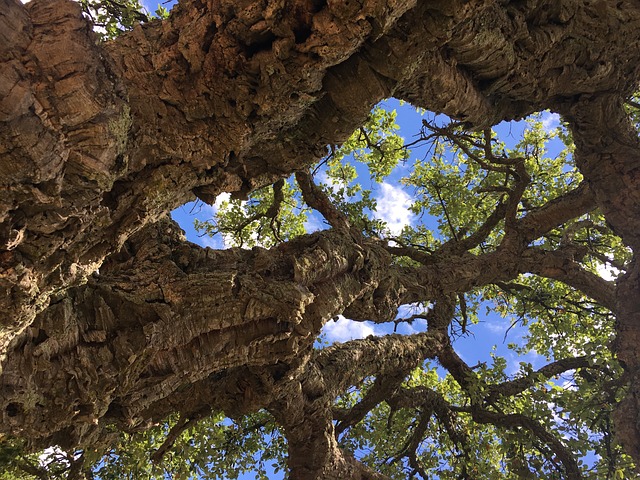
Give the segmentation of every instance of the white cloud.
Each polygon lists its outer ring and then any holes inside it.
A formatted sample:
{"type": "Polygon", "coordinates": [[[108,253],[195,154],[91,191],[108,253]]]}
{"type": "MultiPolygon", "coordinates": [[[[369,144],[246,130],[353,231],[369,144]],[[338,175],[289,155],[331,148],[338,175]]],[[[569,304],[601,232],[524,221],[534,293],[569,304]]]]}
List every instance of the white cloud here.
{"type": "Polygon", "coordinates": [[[392,235],[398,235],[404,227],[410,225],[414,215],[408,210],[411,203],[411,197],[400,187],[384,182],[380,186],[380,191],[377,200],[376,217],[386,222],[389,230],[392,235]]]}
{"type": "Polygon", "coordinates": [[[510,324],[506,321],[496,320],[492,318],[483,324],[484,328],[485,328],[489,331],[494,334],[500,334],[504,335],[509,328],[510,324]]]}
{"type": "Polygon", "coordinates": [[[554,130],[559,126],[560,122],[560,118],[559,114],[546,111],[542,115],[541,120],[543,129],[548,133],[554,130]]]}
{"type": "Polygon", "coordinates": [[[228,202],[230,199],[230,193],[223,192],[218,195],[212,207],[215,213],[221,206],[222,202],[228,202]]]}
{"type": "Polygon", "coordinates": [[[322,217],[314,211],[312,211],[307,214],[307,218],[304,224],[305,232],[310,233],[321,230],[326,229],[326,224],[322,222],[322,217]]]}
{"type": "Polygon", "coordinates": [[[337,320],[332,320],[326,323],[323,329],[323,331],[329,344],[336,342],[344,342],[355,339],[365,338],[370,335],[375,335],[375,331],[369,323],[370,322],[358,322],[348,319],[341,315],[339,315],[337,320]]]}
{"type": "Polygon", "coordinates": [[[605,280],[610,281],[615,281],[620,273],[620,270],[616,268],[611,265],[602,264],[598,264],[597,269],[596,269],[599,276],[605,280]]]}

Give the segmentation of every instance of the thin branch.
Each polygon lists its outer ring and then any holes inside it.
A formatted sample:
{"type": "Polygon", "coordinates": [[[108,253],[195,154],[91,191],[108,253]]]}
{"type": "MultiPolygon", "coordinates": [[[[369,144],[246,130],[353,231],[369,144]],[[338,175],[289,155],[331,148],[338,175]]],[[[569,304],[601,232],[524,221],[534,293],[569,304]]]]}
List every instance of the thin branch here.
{"type": "Polygon", "coordinates": [[[328,197],[313,181],[311,176],[306,172],[296,172],[295,177],[298,184],[302,192],[304,201],[312,208],[320,212],[331,226],[337,230],[346,231],[350,231],[350,224],[346,216],[336,208],[328,197]]]}
{"type": "Polygon", "coordinates": [[[335,428],[336,435],[339,435],[347,429],[357,424],[376,406],[391,396],[400,386],[410,371],[408,368],[400,371],[391,372],[385,375],[379,375],[372,386],[358,403],[346,412],[342,413],[334,410],[334,418],[339,420],[335,428]]]}
{"type": "Polygon", "coordinates": [[[451,219],[448,212],[446,205],[440,193],[440,188],[434,182],[432,185],[435,190],[438,197],[439,202],[443,211],[445,215],[446,220],[452,235],[453,239],[457,242],[459,241],[457,234],[451,219]]]}
{"type": "Polygon", "coordinates": [[[637,102],[630,99],[629,99],[624,102],[627,104],[635,108],[640,109],[640,103],[637,102]]]}
{"type": "Polygon", "coordinates": [[[493,230],[505,216],[507,212],[507,205],[501,201],[500,201],[492,213],[476,231],[467,237],[460,240],[450,240],[444,243],[440,249],[438,249],[438,253],[455,254],[470,250],[476,247],[486,239],[493,230]]]}
{"type": "MultiPolygon", "coordinates": [[[[433,390],[423,386],[418,386],[411,388],[400,388],[388,401],[390,407],[395,410],[402,408],[409,409],[423,408],[423,412],[419,414],[419,427],[423,427],[427,425],[430,417],[434,414],[445,429],[449,437],[455,445],[464,452],[468,443],[468,438],[465,432],[456,428],[456,414],[452,409],[450,403],[439,393],[433,390]]],[[[420,429],[418,427],[412,434],[410,439],[397,456],[398,457],[409,455],[411,451],[415,452],[424,436],[425,429],[418,435],[416,431],[420,429]]]]}
{"type": "Polygon", "coordinates": [[[507,173],[509,172],[508,163],[503,160],[502,161],[498,160],[495,156],[491,155],[491,159],[492,163],[497,163],[502,165],[493,165],[482,159],[479,156],[472,152],[468,145],[462,140],[463,138],[474,146],[486,151],[484,145],[477,144],[467,136],[462,134],[455,134],[451,125],[444,127],[438,127],[424,120],[423,121],[423,126],[428,129],[436,133],[440,136],[448,140],[461,149],[466,156],[477,163],[486,170],[490,171],[507,173]]]}
{"type": "MultiPolygon", "coordinates": [[[[245,219],[237,225],[232,228],[216,229],[212,234],[214,235],[218,233],[228,233],[232,232],[239,235],[242,231],[254,222],[264,218],[270,219],[269,225],[277,241],[282,241],[279,234],[280,232],[280,222],[277,218],[284,200],[284,187],[285,181],[284,179],[280,179],[273,184],[273,201],[266,211],[262,212],[257,212],[251,216],[245,219]]],[[[205,231],[200,236],[206,235],[209,232],[205,231]]]]}
{"type": "Polygon", "coordinates": [[[501,397],[510,397],[518,394],[538,383],[543,379],[548,379],[570,370],[589,367],[589,359],[585,356],[568,358],[555,361],[544,366],[529,375],[501,383],[487,386],[485,402],[492,404],[501,397]]]}
{"type": "Polygon", "coordinates": [[[382,160],[385,156],[385,153],[383,149],[377,144],[373,142],[372,141],[367,133],[365,128],[361,127],[360,127],[359,131],[361,135],[363,135],[368,148],[376,150],[380,155],[382,160]]]}
{"type": "Polygon", "coordinates": [[[398,318],[397,318],[393,321],[394,323],[394,333],[396,333],[397,327],[400,323],[407,323],[411,325],[415,320],[428,320],[428,319],[428,318],[425,313],[420,314],[414,314],[408,317],[398,318]]]}
{"type": "Polygon", "coordinates": [[[155,464],[159,464],[162,460],[164,456],[173,446],[178,437],[186,430],[203,418],[210,412],[208,411],[199,412],[185,417],[181,417],[177,423],[171,428],[166,438],[162,444],[151,456],[151,461],[155,464]]]}
{"type": "Polygon", "coordinates": [[[569,480],[582,480],[583,476],[578,465],[576,460],[570,450],[541,424],[528,416],[521,414],[505,414],[486,410],[475,406],[470,407],[457,408],[458,411],[464,411],[471,414],[474,421],[483,424],[490,424],[495,426],[514,430],[518,428],[523,428],[529,431],[549,447],[564,467],[566,478],[569,480]]]}

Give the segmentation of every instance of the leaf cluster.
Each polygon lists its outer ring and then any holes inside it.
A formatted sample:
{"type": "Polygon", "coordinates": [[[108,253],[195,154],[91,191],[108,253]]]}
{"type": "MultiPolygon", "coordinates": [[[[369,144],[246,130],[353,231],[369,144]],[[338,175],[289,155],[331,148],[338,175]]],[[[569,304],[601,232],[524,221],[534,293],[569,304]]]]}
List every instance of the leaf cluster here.
{"type": "Polygon", "coordinates": [[[159,4],[154,15],[148,13],[139,0],[80,0],[83,12],[92,23],[97,36],[102,41],[112,39],[124,32],[132,30],[135,25],[150,21],[154,16],[158,18],[168,18],[169,12],[163,5],[159,4]]]}

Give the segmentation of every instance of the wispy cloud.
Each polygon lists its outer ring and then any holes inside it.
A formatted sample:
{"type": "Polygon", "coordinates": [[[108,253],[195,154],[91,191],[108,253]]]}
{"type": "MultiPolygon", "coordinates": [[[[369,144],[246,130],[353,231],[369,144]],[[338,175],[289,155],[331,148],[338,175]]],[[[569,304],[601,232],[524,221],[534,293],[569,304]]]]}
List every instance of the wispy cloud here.
{"type": "Polygon", "coordinates": [[[510,328],[511,324],[510,320],[504,319],[498,317],[494,318],[493,317],[482,323],[483,327],[493,334],[497,335],[499,334],[504,336],[507,331],[510,328]]]}
{"type": "Polygon", "coordinates": [[[559,126],[560,122],[560,118],[559,114],[546,111],[542,115],[541,120],[543,129],[549,133],[554,130],[559,126]]]}
{"type": "Polygon", "coordinates": [[[380,190],[377,199],[376,217],[386,222],[388,229],[392,235],[398,235],[404,227],[410,225],[414,215],[408,210],[411,203],[411,197],[400,187],[384,182],[380,186],[380,190]]]}
{"type": "Polygon", "coordinates": [[[514,352],[510,352],[506,355],[507,367],[505,373],[510,376],[516,376],[521,370],[521,363],[529,363],[535,371],[545,365],[546,361],[545,357],[539,354],[533,349],[523,355],[518,355],[514,352]]]}
{"type": "Polygon", "coordinates": [[[337,320],[330,320],[323,328],[323,332],[326,336],[326,338],[329,343],[344,342],[351,340],[364,338],[370,335],[375,335],[375,331],[369,322],[358,322],[348,319],[341,315],[339,315],[337,320]]]}

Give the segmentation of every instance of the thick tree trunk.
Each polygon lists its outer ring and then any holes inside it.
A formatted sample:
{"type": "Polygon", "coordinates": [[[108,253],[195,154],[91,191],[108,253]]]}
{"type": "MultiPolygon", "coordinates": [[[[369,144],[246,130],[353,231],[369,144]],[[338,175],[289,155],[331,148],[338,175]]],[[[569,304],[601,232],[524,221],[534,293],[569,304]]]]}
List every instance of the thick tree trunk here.
{"type": "MultiPolygon", "coordinates": [[[[317,457],[307,464],[305,448],[291,447],[293,477],[303,478],[307,471],[319,478],[378,478],[337,448],[329,405],[352,378],[338,375],[311,351],[323,323],[345,311],[354,319],[390,320],[401,303],[433,300],[529,272],[565,281],[614,309],[619,321],[618,353],[632,376],[638,373],[639,262],[634,262],[613,293],[576,267],[572,251],[549,254],[524,247],[538,235],[599,205],[612,227],[637,254],[640,228],[638,142],[626,119],[620,103],[640,79],[640,8],[631,2],[533,1],[514,2],[377,0],[368,2],[183,0],[168,20],[151,22],[106,44],[97,45],[78,4],[67,0],[0,1],[0,336],[2,429],[42,443],[104,444],[104,426],[111,421],[132,431],[177,410],[189,416],[208,408],[241,413],[288,404],[279,419],[292,439],[316,430],[317,457]],[[589,186],[517,224],[508,249],[478,257],[468,254],[431,259],[421,267],[399,268],[383,245],[334,231],[303,237],[272,250],[212,252],[181,241],[174,225],[161,219],[170,210],[196,196],[210,202],[223,190],[239,197],[317,162],[327,145],[341,142],[360,124],[374,104],[390,94],[482,127],[544,108],[556,108],[570,119],[577,145],[576,160],[589,186]]],[[[443,343],[414,350],[400,366],[384,355],[362,375],[408,366],[438,353],[443,343]]],[[[638,422],[620,421],[618,427],[630,453],[640,462],[638,422]]],[[[638,381],[620,411],[640,418],[638,381]]]]}
{"type": "MultiPolygon", "coordinates": [[[[227,398],[211,395],[216,383],[227,384],[224,372],[280,364],[294,381],[300,373],[295,366],[305,362],[322,326],[339,312],[346,312],[353,318],[390,322],[401,304],[468,290],[479,285],[508,281],[527,271],[554,277],[561,268],[568,271],[573,252],[542,253],[530,248],[515,256],[513,251],[438,259],[422,267],[397,267],[389,254],[376,240],[355,244],[350,235],[330,231],[301,237],[271,251],[262,249],[213,251],[185,242],[173,222],[159,222],[127,240],[121,251],[108,259],[86,283],[56,296],[23,334],[14,339],[11,356],[4,362],[2,399],[5,426],[28,437],[69,446],[97,442],[104,424],[112,422],[130,430],[160,419],[176,410],[189,415],[208,408],[230,409],[227,398]]],[[[235,405],[240,412],[266,406],[271,395],[278,395],[277,389],[259,400],[247,392],[235,405]]],[[[375,367],[386,368],[393,359],[381,357],[375,367]]],[[[581,275],[559,279],[582,284],[581,275]]],[[[604,303],[614,303],[604,294],[600,294],[604,303]]],[[[272,375],[285,375],[277,369],[272,375]]]]}
{"type": "Polygon", "coordinates": [[[305,2],[276,6],[263,12],[263,6],[229,2],[214,10],[197,2],[183,2],[170,21],[150,23],[102,48],[96,46],[86,21],[81,17],[79,4],[67,0],[35,1],[24,6],[13,0],[3,0],[2,32],[12,32],[3,43],[3,71],[8,71],[2,85],[3,143],[5,150],[2,184],[6,186],[1,214],[4,247],[3,310],[7,312],[2,351],[13,336],[24,328],[55,291],[80,283],[134,232],[197,194],[211,200],[222,190],[244,194],[320,157],[326,144],[346,138],[377,100],[391,93],[389,83],[379,79],[363,58],[358,69],[334,67],[390,29],[396,19],[412,5],[401,2],[388,7],[385,2],[368,2],[366,10],[331,7],[319,12],[305,2]],[[356,96],[337,85],[358,75],[359,84],[367,86],[356,96]],[[299,29],[312,31],[304,43],[294,33],[299,29]],[[332,92],[322,88],[335,76],[332,92]],[[302,8],[305,14],[300,20],[294,13],[302,8]]]}
{"type": "Polygon", "coordinates": [[[619,439],[635,459],[640,459],[640,348],[640,263],[637,258],[640,251],[640,142],[637,131],[631,124],[620,99],[607,95],[593,97],[589,96],[569,107],[567,116],[571,121],[576,147],[576,161],[588,182],[598,204],[611,227],[633,251],[634,255],[626,273],[617,280],[614,311],[617,317],[615,350],[631,379],[631,387],[625,399],[617,408],[617,429],[619,439]]]}
{"type": "Polygon", "coordinates": [[[284,385],[282,390],[269,405],[269,409],[285,430],[289,447],[289,464],[292,479],[335,479],[350,478],[360,480],[383,480],[388,477],[374,472],[354,459],[350,453],[341,450],[337,445],[332,408],[335,400],[349,385],[358,384],[369,375],[396,375],[416,367],[427,358],[434,358],[447,344],[448,338],[444,332],[436,331],[417,335],[408,342],[403,336],[391,335],[386,337],[361,340],[348,345],[338,345],[322,351],[313,356],[303,375],[284,385]]]}

